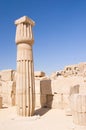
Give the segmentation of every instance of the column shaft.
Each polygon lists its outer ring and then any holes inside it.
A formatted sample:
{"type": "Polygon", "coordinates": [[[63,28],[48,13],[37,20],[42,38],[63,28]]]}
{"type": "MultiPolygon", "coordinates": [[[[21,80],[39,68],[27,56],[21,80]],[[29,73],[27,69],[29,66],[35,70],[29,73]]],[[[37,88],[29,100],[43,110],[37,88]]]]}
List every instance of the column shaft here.
{"type": "Polygon", "coordinates": [[[29,116],[33,115],[34,105],[34,93],[35,95],[34,88],[34,78],[32,74],[33,72],[33,65],[32,61],[26,60],[22,61],[24,60],[20,61],[17,61],[17,66],[18,64],[17,70],[18,74],[17,72],[17,81],[18,79],[17,84],[18,82],[17,87],[18,85],[17,93],[18,107],[18,111],[19,115],[27,116],[31,115],[29,116]]]}
{"type": "Polygon", "coordinates": [[[15,38],[17,45],[17,81],[16,85],[17,99],[17,111],[19,115],[24,116],[32,116],[34,112],[35,104],[35,95],[34,76],[33,57],[32,46],[34,41],[32,31],[32,26],[34,26],[34,21],[33,21],[27,17],[25,16],[15,21],[16,26],[17,24],[16,35],[16,40],[15,38]]]}

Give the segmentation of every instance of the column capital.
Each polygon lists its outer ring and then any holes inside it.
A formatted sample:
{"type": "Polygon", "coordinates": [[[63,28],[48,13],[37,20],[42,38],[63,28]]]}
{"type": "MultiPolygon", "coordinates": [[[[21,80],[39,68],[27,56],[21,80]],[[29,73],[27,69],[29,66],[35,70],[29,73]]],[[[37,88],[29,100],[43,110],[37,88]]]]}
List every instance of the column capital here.
{"type": "Polygon", "coordinates": [[[24,16],[20,18],[15,21],[15,25],[17,26],[16,31],[16,36],[15,41],[17,44],[24,43],[33,44],[34,40],[32,30],[32,28],[35,24],[35,22],[31,19],[26,16],[24,16]]]}
{"type": "Polygon", "coordinates": [[[27,25],[27,23],[31,25],[32,26],[36,25],[35,24],[35,22],[33,20],[26,16],[24,16],[16,20],[15,21],[15,25],[21,24],[22,23],[26,23],[27,25]]]}

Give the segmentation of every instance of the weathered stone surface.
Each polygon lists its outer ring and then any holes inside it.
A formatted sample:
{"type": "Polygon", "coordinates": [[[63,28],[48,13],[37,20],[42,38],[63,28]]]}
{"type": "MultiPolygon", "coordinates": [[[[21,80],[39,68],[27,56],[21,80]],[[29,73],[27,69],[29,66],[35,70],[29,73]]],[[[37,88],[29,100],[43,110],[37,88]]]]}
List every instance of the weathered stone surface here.
{"type": "Polygon", "coordinates": [[[41,93],[41,89],[40,82],[42,81],[38,80],[35,80],[35,92],[36,94],[40,94],[41,93]]]}
{"type": "Polygon", "coordinates": [[[47,94],[45,95],[53,93],[52,92],[51,84],[51,80],[47,79],[48,80],[41,80],[40,85],[41,89],[40,87],[41,91],[41,94],[45,94],[43,95],[47,94]]]}
{"type": "Polygon", "coordinates": [[[35,77],[44,77],[45,76],[45,72],[39,71],[35,71],[34,74],[35,77]]]}
{"type": "Polygon", "coordinates": [[[35,22],[26,16],[24,16],[19,19],[15,21],[15,23],[17,27],[16,32],[16,36],[15,40],[17,44],[20,43],[26,43],[32,45],[34,41],[33,35],[32,32],[32,26],[36,25],[35,24],[35,22]]]}
{"type": "Polygon", "coordinates": [[[0,80],[4,82],[7,81],[13,81],[14,77],[14,74],[15,70],[3,70],[1,71],[0,72],[0,80]]]}
{"type": "Polygon", "coordinates": [[[71,106],[73,118],[73,122],[78,125],[85,126],[86,126],[86,94],[75,94],[71,96],[71,106]]]}
{"type": "Polygon", "coordinates": [[[46,95],[36,94],[35,95],[35,99],[36,97],[35,102],[35,107],[38,108],[45,107],[46,105],[46,95]]]}
{"type": "Polygon", "coordinates": [[[70,76],[86,76],[86,62],[82,62],[84,63],[81,63],[73,65],[69,65],[64,68],[64,70],[60,71],[59,71],[52,73],[50,77],[53,78],[55,78],[59,76],[67,77],[70,76]]]}
{"type": "Polygon", "coordinates": [[[46,99],[47,101],[46,95],[51,93],[51,81],[48,79],[40,79],[42,80],[38,79],[35,79],[35,87],[36,101],[36,107],[42,107],[46,106],[46,99]]]}
{"type": "Polygon", "coordinates": [[[7,107],[16,105],[16,100],[15,102],[16,96],[16,83],[12,81],[8,81],[6,82],[2,82],[2,85],[0,90],[1,92],[1,97],[3,98],[3,102],[2,103],[4,107],[7,107]]]}
{"type": "Polygon", "coordinates": [[[69,103],[69,95],[65,95],[61,93],[58,93],[53,95],[51,94],[47,94],[47,107],[57,109],[63,109],[67,107],[69,103]]]}
{"type": "MultiPolygon", "coordinates": [[[[76,91],[79,91],[79,88],[78,89],[77,85],[80,86],[78,85],[82,83],[80,82],[83,82],[83,78],[81,78],[81,77],[77,79],[76,77],[68,77],[66,78],[62,77],[58,77],[58,78],[54,80],[53,78],[51,81],[51,86],[53,95],[55,93],[60,93],[69,94],[72,92],[69,92],[74,90],[71,90],[73,86],[76,86],[76,91]],[[79,79],[80,79],[80,80],[79,81],[79,79]],[[77,84],[77,83],[78,83],[78,84],[77,84]]],[[[74,91],[75,93],[75,88],[74,91]]]]}
{"type": "Polygon", "coordinates": [[[44,95],[47,94],[51,94],[52,93],[51,86],[51,80],[47,79],[46,80],[44,79],[38,80],[40,79],[35,79],[35,87],[36,85],[35,89],[35,93],[44,94],[44,95]]]}
{"type": "Polygon", "coordinates": [[[17,95],[16,99],[17,103],[17,111],[19,115],[26,116],[32,116],[34,114],[35,104],[35,92],[34,75],[33,58],[32,47],[34,40],[32,30],[33,25],[34,27],[34,21],[29,18],[25,16],[15,21],[16,27],[17,25],[16,32],[16,36],[15,40],[17,45],[17,65],[16,82],[16,91],[17,95]]]}
{"type": "Polygon", "coordinates": [[[70,86],[72,85],[77,83],[78,82],[72,83],[73,81],[73,79],[69,79],[69,78],[64,79],[63,77],[59,77],[59,78],[54,80],[52,79],[53,80],[48,79],[44,80],[46,79],[35,79],[35,93],[37,94],[46,95],[47,107],[52,108],[59,108],[63,109],[69,107],[70,101],[70,96],[75,93],[79,93],[79,85],[70,86]]]}
{"type": "Polygon", "coordinates": [[[0,95],[0,110],[2,107],[2,97],[0,95]]]}
{"type": "Polygon", "coordinates": [[[76,84],[78,85],[71,86],[70,91],[70,97],[72,94],[79,93],[80,85],[76,84]]]}
{"type": "Polygon", "coordinates": [[[60,94],[50,95],[52,94],[49,95],[48,93],[47,98],[47,107],[55,109],[59,108],[62,109],[63,108],[62,104],[63,106],[62,102],[61,97],[62,99],[62,95],[60,94]]]}
{"type": "Polygon", "coordinates": [[[33,26],[35,25],[35,22],[31,19],[26,16],[24,16],[19,19],[15,21],[16,26],[17,25],[23,23],[27,23],[33,26]]]}

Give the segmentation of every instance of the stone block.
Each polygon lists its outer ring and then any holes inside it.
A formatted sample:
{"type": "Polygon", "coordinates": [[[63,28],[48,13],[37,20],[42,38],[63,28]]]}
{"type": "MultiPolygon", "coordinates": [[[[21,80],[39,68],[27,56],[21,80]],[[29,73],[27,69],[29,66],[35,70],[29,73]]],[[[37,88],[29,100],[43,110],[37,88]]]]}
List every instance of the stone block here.
{"type": "Polygon", "coordinates": [[[71,77],[69,77],[65,78],[61,76],[56,79],[52,79],[51,82],[52,92],[53,94],[57,92],[58,93],[69,94],[78,93],[79,91],[79,85],[82,81],[83,83],[83,80],[80,76],[79,78],[71,77]],[[77,84],[78,82],[79,84],[77,84]]]}
{"type": "Polygon", "coordinates": [[[36,79],[35,80],[35,92],[36,94],[40,94],[41,93],[40,84],[41,81],[36,79]]]}
{"type": "Polygon", "coordinates": [[[14,70],[2,70],[4,71],[0,71],[0,77],[3,82],[6,81],[12,81],[13,79],[13,74],[14,70]]]}
{"type": "Polygon", "coordinates": [[[1,91],[1,95],[3,99],[3,105],[7,107],[10,106],[17,104],[15,103],[14,103],[16,96],[16,86],[15,82],[11,81],[6,81],[8,82],[3,82],[2,84],[1,91]]]}
{"type": "Polygon", "coordinates": [[[47,94],[51,94],[52,93],[51,88],[51,80],[46,79],[45,81],[45,79],[39,80],[40,79],[35,79],[35,93],[38,93],[43,95],[47,94]]]}
{"type": "Polygon", "coordinates": [[[0,110],[2,107],[2,97],[0,97],[0,110]]]}
{"type": "Polygon", "coordinates": [[[40,87],[41,91],[41,94],[45,95],[46,94],[52,94],[51,81],[52,80],[47,79],[45,80],[41,80],[40,85],[41,89],[40,87]]]}
{"type": "Polygon", "coordinates": [[[72,110],[79,112],[86,112],[86,94],[75,94],[71,96],[71,106],[72,110]]]}
{"type": "Polygon", "coordinates": [[[77,93],[79,93],[80,85],[73,85],[75,86],[71,86],[70,89],[70,95],[77,93]]]}
{"type": "Polygon", "coordinates": [[[53,95],[55,93],[62,93],[69,94],[70,92],[70,85],[68,84],[67,83],[63,78],[58,78],[57,80],[53,80],[51,81],[52,91],[53,95]]]}
{"type": "Polygon", "coordinates": [[[35,77],[44,77],[45,75],[45,73],[41,71],[35,71],[34,74],[35,77]]]}
{"type": "Polygon", "coordinates": [[[47,106],[46,101],[46,95],[43,95],[43,93],[40,97],[41,107],[46,107],[47,106]]]}
{"type": "Polygon", "coordinates": [[[56,94],[53,96],[52,107],[52,108],[57,109],[55,108],[63,109],[62,96],[61,94],[56,94]]]}
{"type": "Polygon", "coordinates": [[[73,122],[78,125],[85,126],[86,126],[86,94],[75,94],[71,96],[71,111],[72,109],[73,122]]]}
{"type": "Polygon", "coordinates": [[[52,94],[47,94],[46,97],[46,103],[48,108],[52,108],[53,96],[52,94]]]}
{"type": "Polygon", "coordinates": [[[57,94],[53,95],[52,94],[48,94],[46,98],[47,98],[47,107],[55,109],[58,108],[62,108],[63,107],[62,104],[63,106],[61,99],[61,94],[57,94]]]}
{"type": "Polygon", "coordinates": [[[46,95],[36,94],[35,97],[35,105],[36,109],[38,106],[39,108],[42,107],[46,106],[46,95]]]}

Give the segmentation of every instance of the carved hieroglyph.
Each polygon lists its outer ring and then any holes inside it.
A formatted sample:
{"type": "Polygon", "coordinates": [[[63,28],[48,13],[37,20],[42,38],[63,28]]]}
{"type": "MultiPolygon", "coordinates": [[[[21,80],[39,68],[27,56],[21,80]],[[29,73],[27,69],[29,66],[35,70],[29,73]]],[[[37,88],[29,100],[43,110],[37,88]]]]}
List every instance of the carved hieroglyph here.
{"type": "Polygon", "coordinates": [[[15,21],[16,27],[17,25],[16,32],[16,36],[15,40],[17,45],[17,77],[16,90],[17,94],[16,98],[17,96],[16,102],[17,100],[17,109],[18,107],[17,111],[19,115],[26,116],[32,116],[34,112],[35,102],[35,96],[34,75],[33,62],[33,58],[32,47],[34,40],[32,32],[32,28],[34,25],[35,24],[34,21],[29,18],[25,16],[15,21]]]}

